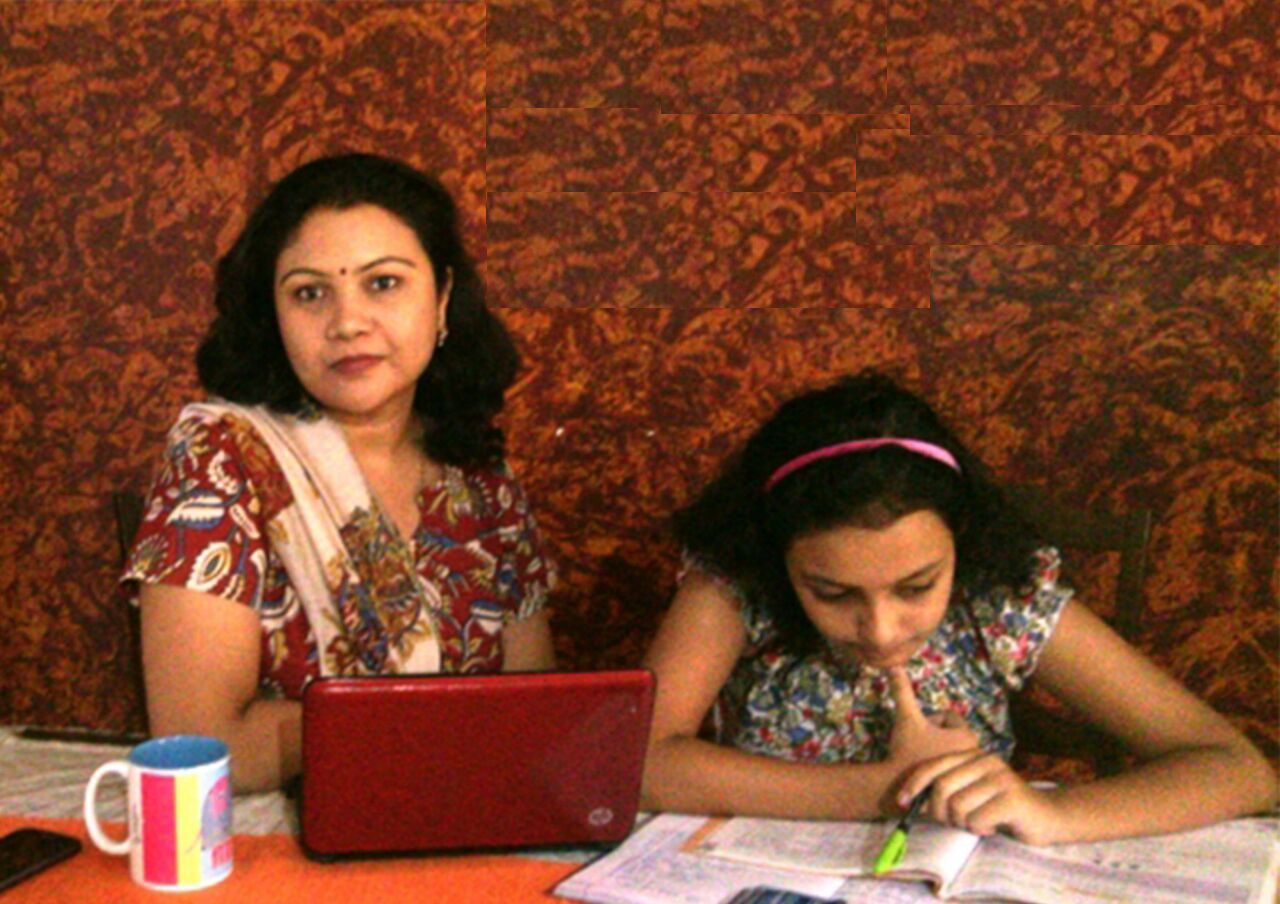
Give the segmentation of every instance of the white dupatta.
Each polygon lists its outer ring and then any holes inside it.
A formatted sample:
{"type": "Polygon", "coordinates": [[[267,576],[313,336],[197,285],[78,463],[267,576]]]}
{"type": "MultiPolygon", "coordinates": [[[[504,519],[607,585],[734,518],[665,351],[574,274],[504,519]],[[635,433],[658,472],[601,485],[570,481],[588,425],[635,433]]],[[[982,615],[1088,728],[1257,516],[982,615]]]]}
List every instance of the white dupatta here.
{"type": "Polygon", "coordinates": [[[320,674],[434,673],[441,670],[439,634],[432,613],[441,606],[440,593],[415,570],[413,549],[379,508],[337,424],[318,412],[282,416],[265,408],[217,401],[188,405],[181,414],[244,421],[260,436],[285,476],[293,500],[266,523],[268,537],[308,618],[317,645],[320,674]]]}

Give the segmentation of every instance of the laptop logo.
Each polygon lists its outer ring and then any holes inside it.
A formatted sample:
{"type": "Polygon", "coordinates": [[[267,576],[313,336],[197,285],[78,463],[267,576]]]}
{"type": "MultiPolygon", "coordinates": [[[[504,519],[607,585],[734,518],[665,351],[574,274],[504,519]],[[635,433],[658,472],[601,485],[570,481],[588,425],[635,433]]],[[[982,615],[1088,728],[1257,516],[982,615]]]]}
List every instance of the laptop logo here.
{"type": "Polygon", "coordinates": [[[604,806],[593,808],[588,815],[588,823],[595,828],[603,827],[612,822],[614,818],[614,814],[611,808],[604,806]]]}

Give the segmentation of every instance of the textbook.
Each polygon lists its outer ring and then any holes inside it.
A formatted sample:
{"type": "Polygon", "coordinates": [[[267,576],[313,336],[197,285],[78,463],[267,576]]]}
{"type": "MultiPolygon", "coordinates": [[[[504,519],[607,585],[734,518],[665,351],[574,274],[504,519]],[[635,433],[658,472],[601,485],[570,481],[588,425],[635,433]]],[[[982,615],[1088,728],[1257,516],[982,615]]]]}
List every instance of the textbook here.
{"type": "Polygon", "coordinates": [[[906,855],[897,869],[872,879],[872,865],[894,822],[828,822],[742,818],[721,819],[663,814],[655,817],[619,848],[565,880],[556,890],[557,895],[600,904],[720,904],[743,887],[768,886],[831,899],[894,902],[995,899],[1031,904],[1138,901],[1148,904],[1257,904],[1274,901],[1280,860],[1279,822],[1274,819],[1237,820],[1188,832],[1106,842],[1033,847],[1002,836],[983,837],[926,822],[912,824],[906,855]]]}
{"type": "MultiPolygon", "coordinates": [[[[1266,899],[1268,878],[1273,884],[1278,862],[1276,820],[1238,820],[1189,832],[1102,842],[1034,847],[1000,835],[985,837],[928,822],[913,823],[905,854],[899,866],[878,878],[925,881],[942,900],[1002,899],[1034,904],[1095,900],[1142,900],[1148,904],[1239,901],[1243,904],[1266,899]]],[[[782,868],[854,876],[871,876],[873,863],[894,823],[844,823],[736,818],[709,825],[693,841],[693,850],[700,854],[782,868]]]]}

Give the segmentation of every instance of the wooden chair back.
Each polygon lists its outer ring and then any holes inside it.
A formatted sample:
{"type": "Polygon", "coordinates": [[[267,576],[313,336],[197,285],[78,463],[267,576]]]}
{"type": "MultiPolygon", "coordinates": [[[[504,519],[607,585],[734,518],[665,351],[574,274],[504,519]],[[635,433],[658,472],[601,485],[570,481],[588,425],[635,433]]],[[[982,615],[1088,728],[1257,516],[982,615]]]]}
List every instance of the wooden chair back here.
{"type": "Polygon", "coordinates": [[[143,514],[144,498],[139,492],[129,490],[111,492],[111,501],[114,514],[116,534],[118,543],[121,568],[126,563],[143,514]]]}
{"type": "MultiPolygon", "coordinates": [[[[133,543],[142,519],[144,503],[144,496],[133,490],[112,491],[111,497],[121,570],[126,565],[131,552],[133,543]]],[[[130,663],[130,670],[138,700],[143,702],[141,717],[145,728],[146,721],[145,690],[142,668],[140,616],[136,606],[126,603],[127,653],[130,663]]]]}

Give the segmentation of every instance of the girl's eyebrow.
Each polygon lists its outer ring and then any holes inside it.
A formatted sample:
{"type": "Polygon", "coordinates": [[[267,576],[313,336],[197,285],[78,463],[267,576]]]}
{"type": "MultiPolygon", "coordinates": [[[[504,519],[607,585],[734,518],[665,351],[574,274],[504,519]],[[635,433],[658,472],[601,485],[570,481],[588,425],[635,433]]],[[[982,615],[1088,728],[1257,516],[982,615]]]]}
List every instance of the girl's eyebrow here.
{"type": "MultiPolygon", "coordinates": [[[[362,273],[387,263],[398,263],[413,269],[417,269],[417,265],[409,259],[395,255],[386,255],[357,267],[354,272],[362,273]]],[[[290,278],[300,275],[306,275],[324,278],[329,276],[330,274],[322,270],[310,267],[295,267],[283,274],[278,281],[278,285],[282,285],[290,278]]]]}
{"type": "MultiPolygon", "coordinates": [[[[892,582],[892,586],[897,586],[919,580],[928,576],[942,565],[944,560],[938,559],[892,582]]],[[[801,576],[808,581],[842,589],[862,589],[854,585],[848,585],[822,575],[802,571],[801,576]]]]}

